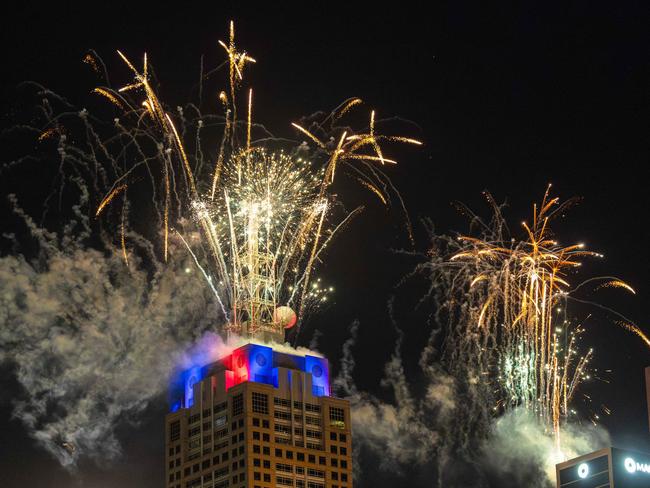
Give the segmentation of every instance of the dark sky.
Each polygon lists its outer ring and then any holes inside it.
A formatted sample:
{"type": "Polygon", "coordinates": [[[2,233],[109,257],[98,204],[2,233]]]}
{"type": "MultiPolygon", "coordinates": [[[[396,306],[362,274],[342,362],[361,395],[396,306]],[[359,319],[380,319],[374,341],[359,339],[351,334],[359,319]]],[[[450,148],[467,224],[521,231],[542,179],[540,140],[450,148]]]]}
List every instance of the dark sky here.
{"type": "MultiPolygon", "coordinates": [[[[42,6],[25,1],[4,7],[0,39],[2,70],[0,93],[3,120],[11,117],[12,94],[20,80],[37,80],[84,106],[91,84],[81,58],[92,47],[106,60],[115,79],[128,79],[113,50],[120,49],[135,57],[146,51],[161,81],[161,97],[173,104],[185,101],[198,77],[201,54],[212,67],[224,56],[216,40],[226,38],[229,19],[237,21],[239,43],[258,60],[247,80],[255,87],[257,119],[279,135],[290,135],[289,122],[318,109],[330,109],[349,96],[360,96],[382,116],[397,115],[418,124],[407,129],[426,144],[422,149],[397,150],[401,163],[389,171],[415,222],[419,251],[426,251],[426,236],[418,219],[431,218],[439,231],[464,230],[466,221],[449,204],[456,199],[479,211],[487,210],[480,192],[488,188],[499,201],[508,199],[511,223],[522,221],[550,181],[560,197],[581,196],[583,200],[560,225],[562,243],[581,241],[607,255],[604,262],[585,269],[585,273],[616,274],[637,288],[636,298],[607,292],[602,299],[650,332],[646,308],[650,294],[648,240],[648,96],[650,85],[648,14],[644,1],[621,2],[476,2],[431,2],[426,6],[400,2],[358,10],[342,4],[304,2],[298,7],[234,7],[223,1],[194,6],[114,2],[74,5],[54,1],[42,6]]],[[[317,328],[325,333],[320,345],[336,365],[350,322],[360,319],[359,386],[380,394],[379,382],[396,336],[389,321],[386,304],[397,282],[418,262],[390,250],[407,246],[394,213],[372,206],[332,249],[325,276],[336,284],[335,304],[312,323],[305,340],[317,328]]],[[[607,382],[590,388],[593,396],[612,409],[611,417],[602,419],[618,446],[650,451],[642,368],[650,363],[648,351],[638,340],[604,321],[595,321],[588,330],[588,340],[595,345],[595,367],[612,370],[607,382]]],[[[83,487],[155,487],[163,485],[163,407],[153,406],[141,425],[124,427],[125,459],[112,467],[81,466],[83,487]]],[[[9,369],[2,370],[0,406],[0,485],[6,488],[33,485],[54,487],[75,486],[71,478],[31,442],[21,424],[11,420],[10,400],[17,387],[9,369]]],[[[407,320],[398,325],[407,331],[406,364],[414,366],[427,330],[425,324],[407,320]]],[[[407,292],[421,295],[425,289],[412,285],[407,292]]],[[[12,184],[11,179],[3,181],[3,192],[12,184]]]]}

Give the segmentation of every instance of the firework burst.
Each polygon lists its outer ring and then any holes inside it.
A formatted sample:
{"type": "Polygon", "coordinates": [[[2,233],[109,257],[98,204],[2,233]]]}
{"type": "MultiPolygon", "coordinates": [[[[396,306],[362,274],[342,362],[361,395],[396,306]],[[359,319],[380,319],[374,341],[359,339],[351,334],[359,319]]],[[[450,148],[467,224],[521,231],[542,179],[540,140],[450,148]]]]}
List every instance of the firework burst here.
{"type": "MultiPolygon", "coordinates": [[[[150,79],[151,70],[145,53],[141,71],[119,50],[119,55],[134,74],[134,81],[117,90],[102,86],[94,90],[137,122],[133,129],[124,129],[138,148],[155,143],[156,154],[144,157],[133,166],[115,167],[115,179],[96,209],[97,217],[113,204],[116,196],[123,194],[125,200],[138,166],[145,166],[154,189],[154,204],[161,222],[164,260],[168,260],[170,239],[178,238],[206,279],[226,319],[228,331],[244,335],[254,334],[282,340],[285,332],[274,316],[278,305],[293,307],[301,320],[318,303],[324,301],[330,288],[313,281],[313,273],[331,239],[361,208],[336,218],[332,209],[337,205],[330,189],[341,167],[349,170],[353,177],[388,206],[393,188],[380,166],[396,163],[385,156],[380,144],[387,142],[421,144],[413,138],[378,134],[375,113],[371,111],[367,129],[356,132],[336,125],[343,115],[362,102],[357,97],[347,100],[321,121],[307,127],[291,124],[306,141],[288,151],[270,149],[267,138],[256,144],[252,116],[252,89],[248,90],[246,120],[240,123],[237,117],[237,93],[243,81],[244,66],[256,61],[236,47],[234,26],[231,22],[228,43],[220,42],[228,57],[228,90],[219,92],[219,99],[225,112],[222,117],[198,115],[193,155],[186,147],[187,131],[185,113],[179,109],[180,129],[157,96],[150,79]],[[204,150],[199,137],[208,121],[222,128],[221,143],[215,148],[204,150]],[[184,231],[172,225],[172,221],[181,222],[185,216],[195,223],[200,233],[184,231]],[[142,93],[143,101],[125,97],[127,93],[142,93]]],[[[128,261],[123,216],[121,239],[124,257],[128,261]]]]}
{"type": "MultiPolygon", "coordinates": [[[[566,316],[566,305],[582,285],[592,282],[601,282],[596,288],[613,287],[635,292],[628,284],[616,277],[592,278],[576,285],[572,283],[584,258],[602,258],[601,254],[584,249],[583,244],[562,245],[555,239],[551,226],[552,219],[564,212],[571,202],[560,203],[559,199],[550,197],[550,185],[540,204],[533,206],[532,222],[522,222],[524,238],[520,240],[509,238],[501,211],[490,195],[486,196],[494,211],[493,220],[486,224],[473,214],[473,222],[483,228],[479,236],[462,235],[455,239],[445,240],[443,248],[431,253],[433,275],[444,284],[442,304],[449,324],[446,360],[458,374],[467,376],[481,399],[494,405],[493,410],[498,413],[521,407],[534,413],[555,439],[556,449],[560,450],[562,425],[571,412],[570,405],[581,382],[589,376],[589,365],[593,353],[592,349],[581,350],[578,343],[585,330],[583,323],[576,325],[566,316]]],[[[626,321],[624,327],[643,337],[636,326],[626,321]]]]}

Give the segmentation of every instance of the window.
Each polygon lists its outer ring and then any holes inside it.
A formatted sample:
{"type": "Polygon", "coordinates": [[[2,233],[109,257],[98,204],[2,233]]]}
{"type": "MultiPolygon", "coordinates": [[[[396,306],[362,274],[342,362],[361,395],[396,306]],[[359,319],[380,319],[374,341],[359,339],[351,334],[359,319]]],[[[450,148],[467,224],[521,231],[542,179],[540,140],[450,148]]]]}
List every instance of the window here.
{"type": "Polygon", "coordinates": [[[298,427],[294,428],[294,434],[298,436],[302,436],[303,434],[303,429],[298,427]]]}
{"type": "Polygon", "coordinates": [[[232,415],[234,416],[241,415],[243,412],[243,394],[240,394],[233,396],[232,403],[232,415]]]}
{"type": "Polygon", "coordinates": [[[228,442],[227,440],[219,443],[215,443],[214,448],[215,450],[219,450],[224,448],[228,446],[228,442]]]}
{"type": "Polygon", "coordinates": [[[345,416],[344,409],[336,407],[330,407],[329,410],[329,416],[331,421],[338,422],[345,422],[345,416]]]}
{"type": "Polygon", "coordinates": [[[340,454],[343,455],[347,455],[347,448],[345,447],[341,447],[340,450],[340,454]]]}
{"type": "Polygon", "coordinates": [[[218,404],[213,407],[213,411],[215,414],[222,411],[226,410],[227,406],[227,402],[223,402],[218,404]]]}
{"type": "Polygon", "coordinates": [[[266,469],[270,469],[271,465],[269,460],[263,460],[263,468],[266,469]]]}
{"type": "Polygon", "coordinates": [[[308,468],[307,472],[308,476],[320,478],[324,478],[324,471],[321,470],[317,470],[312,468],[308,468]]]}
{"type": "Polygon", "coordinates": [[[313,463],[317,462],[316,461],[315,456],[310,454],[308,457],[308,462],[313,463]]]}
{"type": "Polygon", "coordinates": [[[286,453],[286,458],[289,459],[293,459],[293,451],[287,450],[286,453]]]}
{"type": "Polygon", "coordinates": [[[255,467],[260,467],[261,465],[261,460],[259,458],[255,458],[253,461],[254,468],[255,467]]]}
{"type": "Polygon", "coordinates": [[[261,447],[258,445],[254,445],[253,448],[253,452],[256,453],[260,453],[261,451],[261,447]]]}
{"type": "Polygon", "coordinates": [[[270,482],[271,480],[270,474],[264,474],[263,476],[264,482],[270,482]]]}
{"type": "Polygon", "coordinates": [[[262,427],[267,429],[270,428],[269,420],[262,420],[262,427]]]}
{"type": "Polygon", "coordinates": [[[278,406],[285,407],[289,408],[291,406],[291,402],[290,400],[277,397],[274,397],[274,405],[278,406]]]}
{"type": "Polygon", "coordinates": [[[321,450],[322,450],[321,444],[308,442],[307,443],[306,445],[308,449],[321,450]]]}
{"type": "Polygon", "coordinates": [[[280,411],[276,410],[274,413],[274,417],[277,419],[282,420],[291,420],[291,414],[288,412],[280,411]]]}
{"type": "Polygon", "coordinates": [[[296,466],[295,470],[297,475],[304,475],[304,467],[298,466],[296,466]]]}
{"type": "Polygon", "coordinates": [[[321,432],[307,429],[306,434],[307,437],[319,439],[321,438],[321,432]]]}
{"type": "Polygon", "coordinates": [[[297,453],[297,460],[300,461],[304,461],[305,457],[304,459],[304,453],[299,453],[301,452],[297,453]]]}
{"type": "Polygon", "coordinates": [[[287,434],[290,434],[291,430],[289,426],[287,426],[279,424],[275,424],[274,428],[275,432],[287,434]]]}
{"type": "Polygon", "coordinates": [[[324,456],[320,456],[319,459],[319,464],[322,465],[326,465],[326,458],[324,456]]]}
{"type": "Polygon", "coordinates": [[[262,437],[263,442],[270,442],[270,434],[266,433],[264,433],[263,432],[262,437]]]}
{"type": "Polygon", "coordinates": [[[253,426],[258,427],[260,426],[260,419],[258,418],[253,418],[253,426]]]}
{"type": "Polygon", "coordinates": [[[337,434],[335,432],[331,432],[330,435],[330,440],[335,441],[337,440],[337,434]]]}
{"type": "Polygon", "coordinates": [[[339,436],[339,440],[342,442],[346,442],[346,434],[340,434],[339,436]]]}
{"type": "Polygon", "coordinates": [[[282,457],[282,449],[280,449],[276,448],[275,451],[275,457],[282,457]]]}
{"type": "Polygon", "coordinates": [[[172,447],[173,448],[169,448],[168,456],[169,454],[169,456],[173,456],[174,452],[174,448],[172,447]]]}
{"type": "Polygon", "coordinates": [[[306,419],[306,424],[320,426],[321,424],[321,420],[319,417],[315,417],[307,416],[306,419]]]}
{"type": "Polygon", "coordinates": [[[293,471],[292,466],[288,464],[278,463],[276,463],[276,470],[282,472],[288,473],[292,473],[293,471]]]}
{"type": "Polygon", "coordinates": [[[303,408],[303,404],[302,402],[294,401],[294,408],[297,409],[301,409],[303,408]]]}
{"type": "Polygon", "coordinates": [[[263,454],[266,455],[270,455],[270,448],[266,446],[264,447],[263,448],[263,454]]]}
{"type": "Polygon", "coordinates": [[[335,445],[331,445],[330,450],[332,454],[337,454],[337,446],[335,445]]]}
{"type": "Polygon", "coordinates": [[[202,468],[203,470],[209,468],[210,466],[210,461],[209,459],[207,460],[202,462],[202,468]]]}
{"type": "Polygon", "coordinates": [[[180,421],[176,421],[171,423],[170,426],[170,442],[176,441],[180,439],[180,421]]]}
{"type": "Polygon", "coordinates": [[[332,472],[332,474],[331,475],[333,480],[337,480],[339,479],[338,476],[338,472],[332,472]]]}
{"type": "Polygon", "coordinates": [[[202,411],[202,413],[203,417],[207,417],[211,415],[211,411],[210,409],[206,409],[202,411]]]}
{"type": "Polygon", "coordinates": [[[214,422],[214,426],[215,428],[219,428],[225,426],[227,422],[227,417],[226,415],[222,415],[222,416],[215,418],[214,422]]]}
{"type": "Polygon", "coordinates": [[[261,436],[260,437],[260,432],[256,431],[253,431],[253,439],[256,440],[260,440],[261,436]]]}
{"type": "Polygon", "coordinates": [[[225,461],[227,461],[229,459],[229,455],[228,451],[227,451],[222,454],[222,462],[225,461]]]}
{"type": "Polygon", "coordinates": [[[331,461],[331,466],[334,467],[338,467],[338,460],[336,458],[332,458],[331,461]]]}
{"type": "Polygon", "coordinates": [[[252,408],[254,413],[267,414],[269,413],[268,406],[268,395],[262,393],[256,392],[252,392],[252,408]]]}
{"type": "Polygon", "coordinates": [[[285,477],[281,476],[276,476],[276,484],[278,485],[289,486],[293,486],[293,480],[290,478],[285,477]]]}
{"type": "Polygon", "coordinates": [[[347,473],[341,473],[341,481],[347,482],[348,481],[348,477],[347,473]]]}
{"type": "Polygon", "coordinates": [[[254,480],[258,481],[261,480],[261,473],[258,472],[254,472],[254,480]]]}
{"type": "Polygon", "coordinates": [[[278,444],[291,444],[290,439],[276,436],[274,439],[275,443],[278,444]]]}
{"type": "Polygon", "coordinates": [[[244,434],[242,431],[238,436],[238,439],[241,443],[244,439],[244,434]]]}
{"type": "Polygon", "coordinates": [[[214,471],[214,476],[215,480],[217,479],[228,475],[229,471],[228,467],[227,466],[218,470],[214,471]]]}
{"type": "Polygon", "coordinates": [[[347,461],[345,460],[341,460],[340,465],[341,463],[341,468],[346,469],[347,469],[347,461]]]}
{"type": "Polygon", "coordinates": [[[192,488],[197,487],[201,485],[201,479],[200,477],[186,483],[186,487],[188,488],[192,488]]]}
{"type": "Polygon", "coordinates": [[[195,415],[191,415],[188,419],[188,424],[192,424],[200,421],[200,414],[193,414],[195,415]]]}
{"type": "Polygon", "coordinates": [[[200,434],[201,430],[199,426],[198,426],[189,430],[189,434],[188,434],[190,437],[196,435],[200,434]]]}
{"type": "Polygon", "coordinates": [[[316,404],[305,403],[305,410],[308,412],[320,413],[321,409],[320,405],[316,404]]]}

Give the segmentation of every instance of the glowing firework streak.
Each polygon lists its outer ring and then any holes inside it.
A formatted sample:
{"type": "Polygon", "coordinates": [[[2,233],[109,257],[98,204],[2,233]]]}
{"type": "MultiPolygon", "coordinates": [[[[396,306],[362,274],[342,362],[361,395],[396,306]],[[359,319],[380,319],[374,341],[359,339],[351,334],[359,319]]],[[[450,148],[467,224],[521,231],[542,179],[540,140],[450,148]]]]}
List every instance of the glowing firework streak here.
{"type": "Polygon", "coordinates": [[[102,201],[98,207],[95,216],[97,218],[107,205],[109,205],[112,200],[119,194],[123,191],[125,191],[128,187],[125,183],[114,188],[102,201]]]}

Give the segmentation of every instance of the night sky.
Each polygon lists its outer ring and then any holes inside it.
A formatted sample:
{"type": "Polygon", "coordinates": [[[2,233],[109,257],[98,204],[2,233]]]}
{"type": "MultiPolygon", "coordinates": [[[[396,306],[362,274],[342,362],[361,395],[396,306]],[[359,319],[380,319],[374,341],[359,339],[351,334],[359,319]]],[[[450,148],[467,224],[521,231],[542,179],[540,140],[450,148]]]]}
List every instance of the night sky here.
{"type": "MultiPolygon", "coordinates": [[[[117,48],[136,58],[146,51],[161,82],[159,96],[173,106],[187,100],[198,78],[201,54],[212,67],[224,58],[216,40],[226,38],[229,19],[236,20],[239,42],[258,62],[248,72],[247,83],[255,88],[257,119],[278,136],[292,136],[289,123],[317,110],[329,110],[351,95],[360,97],[381,116],[395,115],[411,122],[401,127],[426,144],[421,148],[397,148],[386,150],[401,163],[387,170],[404,199],[416,231],[416,251],[424,256],[428,242],[422,219],[430,219],[440,233],[467,230],[467,221],[450,203],[458,199],[485,216],[489,210],[480,192],[486,190],[509,205],[506,215],[518,235],[518,223],[529,215],[532,202],[540,200],[549,181],[558,196],[583,198],[556,227],[562,243],[582,242],[606,255],[605,261],[584,266],[585,276],[608,274],[621,277],[637,290],[636,297],[608,290],[598,299],[622,313],[650,333],[646,308],[650,294],[648,239],[648,95],[650,88],[648,13],[644,2],[527,2],[517,5],[456,2],[415,5],[400,3],[357,10],[345,4],[305,3],[298,7],[235,7],[225,2],[211,2],[199,7],[151,5],[145,8],[140,2],[72,5],[51,2],[41,7],[24,1],[4,8],[0,38],[2,72],[0,95],[2,127],[8,127],[14,114],[13,95],[20,81],[37,80],[81,106],[88,103],[93,82],[81,60],[87,49],[95,49],[105,60],[116,84],[129,78],[115,53],[117,48]]],[[[373,202],[332,247],[320,275],[336,286],[332,305],[311,321],[301,333],[306,346],[316,329],[323,333],[318,345],[336,367],[351,323],[357,318],[361,325],[356,353],[358,387],[383,397],[387,394],[379,385],[396,338],[386,303],[395,296],[397,325],[407,333],[403,353],[407,372],[417,367],[418,354],[428,334],[427,310],[413,308],[426,291],[426,282],[416,279],[396,289],[397,283],[423,259],[398,252],[409,247],[397,210],[387,211],[373,202]]],[[[586,338],[595,347],[595,367],[613,371],[585,387],[597,405],[606,403],[613,415],[602,419],[616,446],[650,451],[643,368],[650,364],[650,355],[640,340],[604,320],[590,322],[586,338]]],[[[81,463],[79,484],[95,488],[164,486],[163,419],[167,407],[163,397],[143,415],[141,424],[121,426],[124,459],[103,467],[81,463]]],[[[20,423],[11,419],[11,399],[19,391],[10,365],[0,370],[0,485],[7,488],[31,485],[59,488],[77,485],[75,480],[31,440],[20,423]]],[[[24,184],[25,172],[4,173],[0,183],[2,232],[15,232],[3,195],[17,190],[27,209],[37,213],[41,195],[24,184]]],[[[374,472],[356,486],[381,486],[374,472]]],[[[416,475],[409,486],[433,486],[416,475]]]]}

